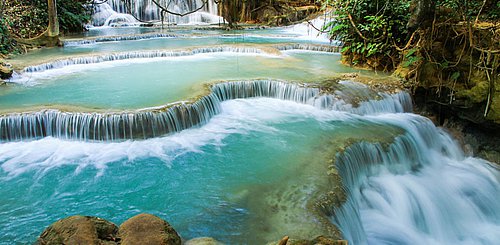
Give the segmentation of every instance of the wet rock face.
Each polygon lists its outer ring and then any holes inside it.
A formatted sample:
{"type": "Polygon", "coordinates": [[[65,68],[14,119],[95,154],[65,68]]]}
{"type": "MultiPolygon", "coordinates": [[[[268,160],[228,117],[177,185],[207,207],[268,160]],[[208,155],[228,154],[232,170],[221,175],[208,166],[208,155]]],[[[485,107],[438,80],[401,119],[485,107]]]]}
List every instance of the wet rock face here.
{"type": "Polygon", "coordinates": [[[97,217],[83,216],[70,216],[70,217],[57,221],[47,228],[40,236],[37,243],[41,245],[58,244],[114,244],[118,240],[117,237],[118,228],[115,224],[97,217]]]}
{"type": "Polygon", "coordinates": [[[177,233],[170,224],[156,216],[149,214],[139,214],[129,219],[122,224],[119,229],[119,235],[122,245],[146,244],[157,245],[172,245],[181,244],[181,239],[177,233]]]}

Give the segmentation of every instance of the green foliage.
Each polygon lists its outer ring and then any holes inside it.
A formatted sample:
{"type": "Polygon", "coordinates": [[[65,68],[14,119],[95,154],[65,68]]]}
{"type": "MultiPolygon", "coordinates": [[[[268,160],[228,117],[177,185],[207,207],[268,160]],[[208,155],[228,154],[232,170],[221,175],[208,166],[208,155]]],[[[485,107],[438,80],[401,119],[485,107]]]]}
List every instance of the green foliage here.
{"type": "Polygon", "coordinates": [[[334,14],[339,17],[333,22],[333,26],[330,30],[330,35],[344,41],[344,47],[342,53],[351,57],[353,63],[363,64],[367,63],[368,59],[375,58],[380,61],[374,69],[393,69],[392,64],[392,57],[397,56],[397,51],[393,48],[393,44],[402,45],[405,41],[408,34],[406,28],[406,24],[409,18],[409,0],[397,1],[378,1],[366,0],[344,1],[327,1],[323,2],[334,9],[334,14]]]}
{"type": "MultiPolygon", "coordinates": [[[[60,27],[60,31],[64,33],[79,32],[83,30],[83,25],[90,21],[90,14],[86,10],[83,5],[88,1],[85,0],[57,0],[57,10],[59,23],[60,27]]],[[[32,3],[36,8],[47,10],[47,0],[33,0],[32,3]]],[[[43,17],[48,18],[48,14],[45,10],[43,17]]]]}
{"type": "Polygon", "coordinates": [[[480,19],[487,21],[498,20],[500,17],[500,1],[487,1],[484,4],[483,0],[436,0],[436,6],[450,10],[447,16],[442,16],[450,19],[450,17],[462,20],[466,19],[470,20],[474,20],[479,14],[480,19]],[[479,11],[483,8],[480,14],[479,11]]]}
{"type": "Polygon", "coordinates": [[[14,44],[10,36],[8,28],[8,24],[7,20],[3,19],[0,19],[0,53],[4,55],[8,54],[13,48],[14,44]]]}
{"type": "Polygon", "coordinates": [[[417,52],[418,50],[417,48],[413,48],[409,50],[408,51],[405,56],[402,65],[405,68],[411,67],[412,66],[418,62],[421,61],[422,58],[419,56],[417,52]]]}
{"type": "MultiPolygon", "coordinates": [[[[9,23],[9,29],[12,35],[23,38],[32,38],[37,36],[46,30],[48,22],[47,0],[32,0],[28,1],[24,0],[6,0],[5,4],[4,17],[9,23]]],[[[83,25],[90,20],[90,15],[83,6],[87,1],[85,0],[57,0],[57,7],[58,17],[61,33],[80,32],[83,30],[83,25]]]]}
{"type": "MultiPolygon", "coordinates": [[[[361,65],[367,64],[374,69],[394,70],[399,63],[404,67],[411,67],[426,62],[417,48],[401,52],[395,47],[405,47],[409,41],[412,34],[407,29],[407,25],[412,13],[410,7],[412,0],[395,1],[391,0],[323,0],[323,10],[332,9],[337,18],[329,24],[330,35],[334,38],[343,41],[344,45],[342,52],[351,63],[361,65]]],[[[436,0],[436,22],[447,23],[458,23],[462,21],[474,22],[477,18],[483,21],[498,21],[500,17],[500,1],[466,0],[436,0]]],[[[448,69],[448,65],[444,61],[441,69],[448,69]]]]}

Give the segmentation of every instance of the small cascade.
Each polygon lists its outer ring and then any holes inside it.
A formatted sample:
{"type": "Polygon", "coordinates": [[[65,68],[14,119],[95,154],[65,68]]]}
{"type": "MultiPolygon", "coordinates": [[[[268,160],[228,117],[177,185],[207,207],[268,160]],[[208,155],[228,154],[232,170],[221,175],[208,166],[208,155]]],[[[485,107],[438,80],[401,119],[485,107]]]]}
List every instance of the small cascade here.
{"type": "MultiPolygon", "coordinates": [[[[126,16],[131,16],[136,23],[136,18],[142,21],[161,21],[161,9],[151,0],[133,0],[128,2],[120,0],[110,0],[105,3],[97,5],[93,19],[93,24],[96,26],[119,26],[123,23],[128,23],[125,21],[121,22],[120,17],[115,15],[127,13],[126,16]]],[[[197,10],[196,12],[183,16],[173,15],[165,12],[164,21],[171,23],[182,24],[211,24],[222,23],[223,20],[218,14],[217,4],[213,0],[209,0],[206,4],[203,0],[159,0],[155,1],[172,13],[185,14],[197,10]]]]}
{"type": "MultiPolygon", "coordinates": [[[[220,102],[228,100],[255,97],[267,97],[293,101],[305,104],[313,105],[322,109],[333,109],[357,113],[371,111],[354,107],[346,104],[345,99],[338,95],[322,95],[320,88],[303,84],[296,84],[271,80],[257,80],[255,81],[240,81],[220,83],[211,86],[211,92],[192,103],[179,103],[151,109],[147,109],[131,112],[107,113],[76,113],[51,110],[29,113],[16,113],[0,116],[0,141],[12,141],[34,139],[50,136],[65,139],[91,141],[113,141],[131,139],[145,139],[168,134],[205,124],[212,117],[220,112],[220,102]]],[[[370,106],[370,108],[386,109],[390,112],[403,112],[404,108],[401,104],[407,103],[407,95],[385,95],[385,99],[378,101],[365,101],[366,105],[377,104],[382,104],[386,106],[370,106]],[[387,106],[386,104],[400,104],[400,106],[387,106]]]]}
{"type": "MultiPolygon", "coordinates": [[[[23,73],[40,72],[72,65],[78,65],[93,64],[105,62],[133,59],[145,59],[158,58],[175,57],[190,56],[198,54],[215,53],[236,53],[259,54],[269,54],[263,49],[254,47],[236,46],[212,46],[208,47],[204,47],[182,50],[164,50],[138,51],[106,54],[93,56],[78,57],[56,60],[51,62],[33,66],[30,66],[23,69],[23,73]]],[[[285,44],[287,45],[277,45],[273,47],[279,50],[303,50],[329,52],[337,52],[339,48],[335,46],[313,45],[285,44]]],[[[160,37],[164,35],[169,38],[169,34],[151,34],[151,36],[145,35],[138,36],[139,38],[160,37]]],[[[109,38],[95,39],[97,43],[115,39],[113,36],[109,38]]],[[[125,40],[129,40],[128,37],[124,37],[125,40]]],[[[131,41],[134,36],[130,36],[131,41]]],[[[115,38],[120,40],[120,36],[115,38]]]]}
{"type": "Polygon", "coordinates": [[[128,139],[144,139],[151,138],[163,135],[204,124],[214,115],[220,112],[220,105],[218,100],[214,95],[210,94],[201,98],[197,101],[191,104],[182,103],[171,105],[162,109],[117,113],[76,113],[64,112],[56,110],[49,110],[32,113],[11,114],[0,118],[0,139],[10,141],[14,140],[35,139],[50,136],[63,139],[81,140],[88,141],[112,141],[128,139]]]}
{"type": "Polygon", "coordinates": [[[94,26],[107,26],[111,27],[130,26],[134,26],[140,23],[131,15],[124,12],[120,13],[116,12],[111,6],[105,3],[95,5],[93,9],[94,13],[92,17],[92,22],[90,23],[94,26]]]}
{"type": "Polygon", "coordinates": [[[285,28],[285,32],[287,33],[299,35],[300,38],[325,42],[334,42],[338,45],[340,45],[339,41],[331,40],[328,33],[331,28],[328,24],[334,19],[331,12],[325,12],[325,13],[312,20],[308,21],[298,24],[290,26],[285,28]]]}
{"type": "Polygon", "coordinates": [[[342,47],[341,46],[331,45],[316,45],[308,44],[294,43],[292,44],[278,45],[274,46],[279,50],[281,51],[294,50],[300,50],[315,51],[322,52],[339,53],[342,47]]]}
{"type": "Polygon", "coordinates": [[[182,35],[167,33],[150,33],[146,34],[136,35],[112,36],[106,36],[94,38],[85,39],[67,40],[63,41],[64,46],[77,46],[93,44],[107,42],[128,41],[139,40],[151,39],[164,38],[172,38],[183,37],[182,35]]]}
{"type": "Polygon", "coordinates": [[[175,57],[190,56],[198,54],[231,52],[232,53],[246,53],[261,54],[266,53],[260,49],[251,47],[243,47],[221,46],[215,46],[213,47],[207,47],[182,50],[163,50],[141,51],[114,53],[94,56],[82,57],[78,57],[58,60],[51,62],[34,66],[26,67],[22,72],[40,72],[72,65],[78,65],[93,64],[105,62],[114,61],[133,59],[145,59],[158,58],[175,57]]]}
{"type": "Polygon", "coordinates": [[[354,244],[494,244],[500,240],[500,203],[497,198],[500,194],[500,177],[497,170],[484,160],[465,156],[455,141],[444,131],[435,127],[429,119],[413,114],[389,114],[376,118],[377,122],[396,126],[404,129],[406,133],[398,137],[390,145],[362,142],[356,143],[337,155],[336,162],[348,199],[341,207],[334,209],[332,220],[341,230],[345,239],[354,244]]]}

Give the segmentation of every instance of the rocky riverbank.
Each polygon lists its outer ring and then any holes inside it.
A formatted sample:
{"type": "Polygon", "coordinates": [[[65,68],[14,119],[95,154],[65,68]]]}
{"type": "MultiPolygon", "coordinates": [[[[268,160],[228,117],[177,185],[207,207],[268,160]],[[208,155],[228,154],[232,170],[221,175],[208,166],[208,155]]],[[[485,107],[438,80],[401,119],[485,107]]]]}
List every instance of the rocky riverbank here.
{"type": "MultiPolygon", "coordinates": [[[[40,245],[61,244],[76,244],[99,245],[104,244],[108,245],[117,244],[125,245],[130,244],[169,245],[185,244],[188,245],[221,245],[222,243],[212,238],[207,237],[203,237],[187,240],[183,240],[171,225],[166,221],[156,216],[149,214],[141,213],[123,222],[119,227],[113,223],[104,219],[97,217],[75,215],[59,220],[55,222],[45,229],[37,240],[36,244],[40,245]]],[[[348,241],[338,240],[324,236],[320,236],[310,240],[295,240],[286,236],[279,241],[268,243],[274,245],[311,245],[315,244],[330,245],[346,245],[348,241]]]]}

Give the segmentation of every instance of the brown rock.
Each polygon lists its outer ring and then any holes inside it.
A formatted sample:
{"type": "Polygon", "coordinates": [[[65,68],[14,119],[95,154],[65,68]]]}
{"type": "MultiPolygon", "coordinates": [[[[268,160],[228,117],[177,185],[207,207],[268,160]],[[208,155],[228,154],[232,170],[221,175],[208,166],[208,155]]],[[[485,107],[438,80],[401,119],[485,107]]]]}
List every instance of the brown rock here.
{"type": "Polygon", "coordinates": [[[286,245],[289,239],[289,236],[286,236],[282,238],[278,244],[279,245],[286,245]]]}
{"type": "Polygon", "coordinates": [[[201,238],[196,238],[186,241],[187,242],[183,245],[222,245],[224,244],[218,241],[213,238],[209,237],[199,237],[201,238]]]}
{"type": "Polygon", "coordinates": [[[13,69],[9,66],[4,64],[3,63],[0,59],[0,79],[7,79],[11,77],[13,73],[13,69]]]}
{"type": "Polygon", "coordinates": [[[108,221],[95,217],[76,215],[78,216],[72,216],[57,221],[44,230],[36,243],[42,245],[62,244],[75,245],[82,244],[89,245],[93,244],[97,245],[106,244],[115,244],[118,227],[114,224],[108,221]]]}
{"type": "Polygon", "coordinates": [[[158,217],[150,214],[143,213],[135,216],[129,219],[122,224],[119,229],[119,237],[120,235],[122,245],[134,245],[138,244],[145,245],[174,245],[181,244],[181,239],[177,233],[170,225],[170,224],[158,217]]]}
{"type": "Polygon", "coordinates": [[[339,240],[329,237],[321,236],[319,236],[317,237],[311,241],[311,244],[318,245],[348,245],[348,242],[345,240],[339,240]]]}

